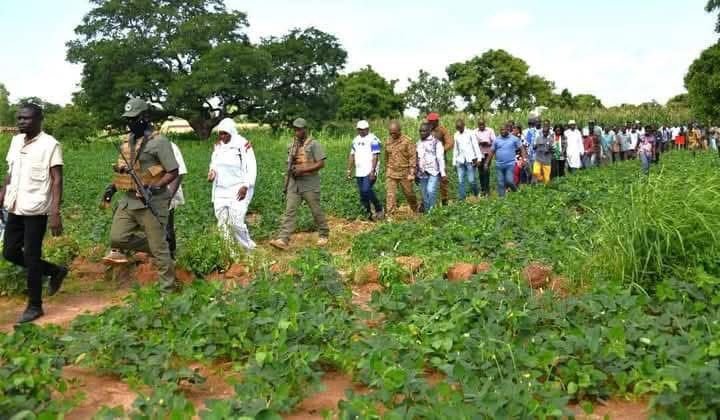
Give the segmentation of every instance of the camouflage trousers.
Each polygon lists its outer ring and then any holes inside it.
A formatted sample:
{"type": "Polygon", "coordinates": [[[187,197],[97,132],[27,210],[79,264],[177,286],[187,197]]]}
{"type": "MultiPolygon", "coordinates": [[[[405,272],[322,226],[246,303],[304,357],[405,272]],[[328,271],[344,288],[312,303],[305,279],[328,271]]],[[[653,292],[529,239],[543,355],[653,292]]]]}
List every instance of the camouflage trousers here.
{"type": "Polygon", "coordinates": [[[397,190],[398,184],[401,188],[404,196],[410,208],[415,212],[418,210],[417,198],[413,189],[413,181],[411,181],[406,178],[392,178],[388,177],[386,180],[386,210],[388,215],[397,209],[397,190]]]}

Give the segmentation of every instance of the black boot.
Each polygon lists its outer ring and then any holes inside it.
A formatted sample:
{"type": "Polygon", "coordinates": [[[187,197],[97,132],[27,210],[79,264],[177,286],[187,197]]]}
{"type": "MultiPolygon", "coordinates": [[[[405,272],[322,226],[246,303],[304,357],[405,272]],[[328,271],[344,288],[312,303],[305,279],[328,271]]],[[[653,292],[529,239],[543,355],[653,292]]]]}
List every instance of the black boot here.
{"type": "Polygon", "coordinates": [[[55,295],[60,289],[65,278],[68,274],[68,268],[63,266],[59,266],[57,272],[50,276],[49,285],[48,295],[51,296],[55,295]]]}
{"type": "Polygon", "coordinates": [[[44,313],[41,306],[37,305],[28,305],[24,312],[18,320],[17,323],[20,324],[31,322],[39,318],[44,315],[44,313]]]}

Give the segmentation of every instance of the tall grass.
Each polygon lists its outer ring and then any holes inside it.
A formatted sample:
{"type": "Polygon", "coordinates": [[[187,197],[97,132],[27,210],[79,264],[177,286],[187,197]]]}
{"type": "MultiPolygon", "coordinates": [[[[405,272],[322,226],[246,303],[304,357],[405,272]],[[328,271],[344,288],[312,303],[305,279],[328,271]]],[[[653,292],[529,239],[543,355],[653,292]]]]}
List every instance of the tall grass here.
{"type": "Polygon", "coordinates": [[[695,160],[685,153],[670,155],[669,159],[685,161],[671,166],[675,172],[665,172],[651,173],[648,178],[640,178],[631,188],[625,202],[611,203],[598,214],[598,227],[591,240],[592,246],[584,251],[575,272],[576,278],[586,281],[615,281],[628,282],[647,288],[666,275],[678,269],[699,267],[716,273],[719,267],[717,256],[720,249],[720,176],[717,171],[718,161],[714,155],[699,155],[695,160]]]}

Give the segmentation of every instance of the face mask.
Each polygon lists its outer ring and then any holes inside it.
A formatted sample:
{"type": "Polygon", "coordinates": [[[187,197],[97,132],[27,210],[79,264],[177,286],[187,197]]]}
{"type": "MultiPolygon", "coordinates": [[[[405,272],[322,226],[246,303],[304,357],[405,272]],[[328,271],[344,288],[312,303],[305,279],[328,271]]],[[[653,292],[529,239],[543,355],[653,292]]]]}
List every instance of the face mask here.
{"type": "Polygon", "coordinates": [[[145,133],[149,126],[149,122],[143,118],[138,119],[130,121],[128,124],[130,131],[137,137],[141,137],[145,135],[145,133]]]}

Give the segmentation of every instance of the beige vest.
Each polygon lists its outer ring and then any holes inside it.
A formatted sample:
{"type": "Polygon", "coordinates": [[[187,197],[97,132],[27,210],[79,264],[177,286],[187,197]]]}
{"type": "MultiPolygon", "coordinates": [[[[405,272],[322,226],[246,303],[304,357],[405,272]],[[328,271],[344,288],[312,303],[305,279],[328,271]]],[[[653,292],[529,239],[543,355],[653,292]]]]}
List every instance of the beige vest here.
{"type": "MultiPolygon", "coordinates": [[[[150,185],[160,180],[165,175],[165,171],[162,165],[158,164],[151,166],[144,171],[142,170],[138,153],[144,141],[151,141],[157,134],[153,134],[146,139],[142,138],[137,141],[133,155],[135,157],[134,170],[136,174],[140,177],[144,185],[150,185]]],[[[134,182],[129,174],[116,171],[113,183],[119,191],[131,191],[136,189],[134,182]]],[[[123,143],[120,148],[121,155],[118,155],[116,168],[122,168],[127,166],[124,160],[131,161],[129,140],[127,138],[123,143]]]]}

